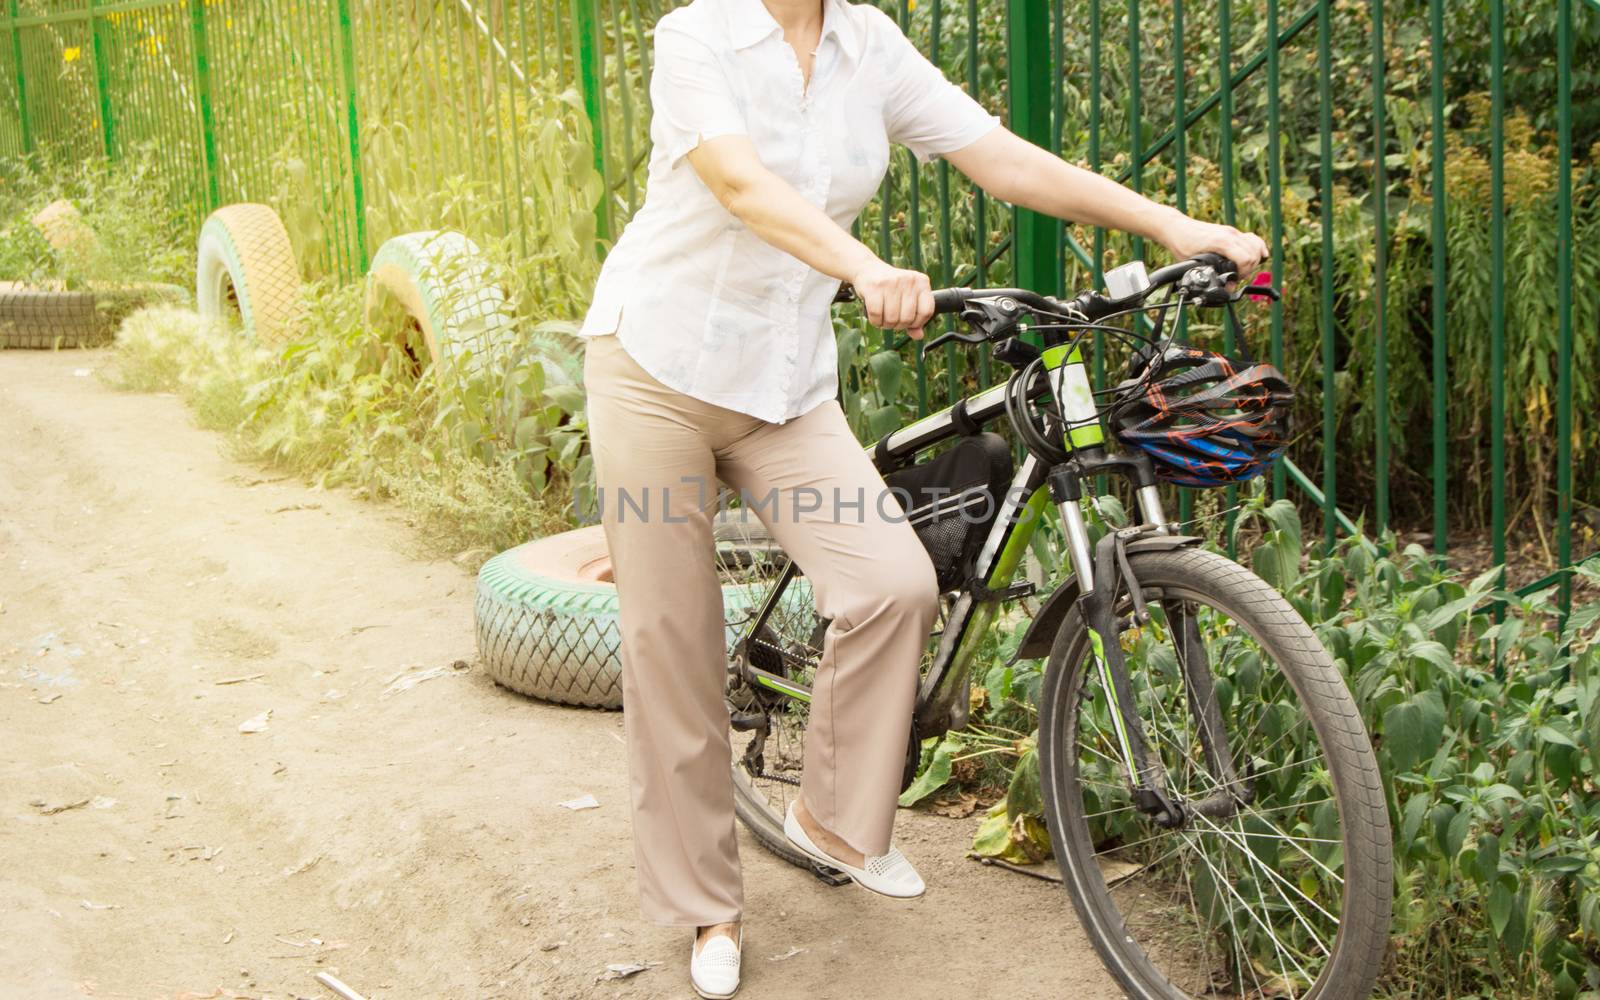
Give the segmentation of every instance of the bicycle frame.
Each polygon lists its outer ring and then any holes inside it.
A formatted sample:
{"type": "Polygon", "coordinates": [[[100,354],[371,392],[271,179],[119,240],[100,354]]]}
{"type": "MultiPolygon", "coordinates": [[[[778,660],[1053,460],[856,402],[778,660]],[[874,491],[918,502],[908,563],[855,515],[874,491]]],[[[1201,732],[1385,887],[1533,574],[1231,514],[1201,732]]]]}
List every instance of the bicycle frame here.
{"type": "MultiPolygon", "coordinates": [[[[1000,509],[977,557],[974,578],[982,583],[981,591],[969,586],[959,591],[948,611],[938,646],[917,694],[916,727],[920,739],[966,725],[969,702],[966,694],[972,661],[1002,602],[1010,597],[1013,578],[1052,497],[1050,479],[1059,472],[1030,452],[1023,460],[1001,502],[1000,509]]],[[[873,447],[879,469],[903,463],[922,452],[1005,415],[1006,385],[1000,384],[891,433],[873,447]]],[[[1066,423],[1064,437],[1069,451],[1101,448],[1105,442],[1084,361],[1078,348],[1059,344],[1043,351],[1051,387],[1066,423]]],[[[806,702],[810,691],[789,679],[751,665],[745,651],[775,609],[783,591],[797,571],[792,561],[748,624],[739,642],[738,669],[746,681],[806,702]]],[[[1095,569],[1088,528],[1079,498],[1056,498],[1079,595],[1094,589],[1095,569]]],[[[1155,485],[1140,486],[1137,494],[1142,520],[1155,531],[1171,533],[1155,485]]]]}

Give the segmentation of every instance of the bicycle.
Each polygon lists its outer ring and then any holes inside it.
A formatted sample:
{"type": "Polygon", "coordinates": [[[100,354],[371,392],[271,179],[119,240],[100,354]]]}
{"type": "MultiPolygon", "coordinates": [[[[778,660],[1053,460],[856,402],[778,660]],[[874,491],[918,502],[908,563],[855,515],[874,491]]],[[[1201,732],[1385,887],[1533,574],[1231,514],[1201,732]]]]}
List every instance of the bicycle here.
{"type": "MultiPolygon", "coordinates": [[[[941,505],[947,513],[987,491],[992,520],[963,518],[964,537],[940,526],[938,502],[910,511],[940,574],[942,623],[923,671],[905,763],[904,786],[916,773],[922,741],[967,725],[973,657],[1002,605],[1033,590],[1013,579],[1048,503],[1060,514],[1071,573],[1043,602],[1017,648],[1017,659],[1046,659],[1040,697],[1038,755],[1047,827],[1069,896],[1103,963],[1132,998],[1355,998],[1370,995],[1387,945],[1392,890],[1390,825],[1377,763],[1356,705],[1326,649],[1288,601],[1256,575],[1184,534],[1166,517],[1149,454],[1113,446],[1096,398],[1083,357],[1084,339],[1098,330],[1138,345],[1144,358],[1167,343],[1183,308],[1231,308],[1243,295],[1276,296],[1268,286],[1239,289],[1231,264],[1210,254],[1151,271],[1133,264],[1106,276],[1116,294],[1089,291],[1067,301],[1021,289],[939,289],[936,312],[958,314],[968,329],[932,341],[992,345],[992,357],[1015,369],[1009,380],[882,437],[871,449],[891,485],[937,465],[913,460],[949,442],[982,444],[976,475],[941,505]],[[1141,523],[1093,538],[1081,504],[1101,477],[1125,477],[1132,485],[1141,523]],[[1012,447],[982,427],[1004,419],[1024,453],[1012,469],[1012,447]],[[1137,321],[1153,318],[1154,333],[1140,334],[1137,321]]],[[[751,600],[730,613],[729,705],[737,815],[766,848],[834,884],[845,880],[798,851],[783,834],[783,814],[800,781],[808,691],[827,623],[816,617],[802,571],[774,547],[740,543],[726,513],[717,528],[724,576],[751,588],[751,600]]]]}

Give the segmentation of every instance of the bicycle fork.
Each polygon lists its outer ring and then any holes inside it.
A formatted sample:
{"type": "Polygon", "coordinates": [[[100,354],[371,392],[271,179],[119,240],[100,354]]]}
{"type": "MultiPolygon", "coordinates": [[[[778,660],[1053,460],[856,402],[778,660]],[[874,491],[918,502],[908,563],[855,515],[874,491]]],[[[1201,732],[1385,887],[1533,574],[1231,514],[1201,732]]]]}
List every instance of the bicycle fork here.
{"type": "MultiPolygon", "coordinates": [[[[1235,773],[1205,648],[1194,616],[1178,601],[1162,601],[1185,685],[1187,706],[1198,728],[1207,763],[1218,780],[1217,792],[1187,804],[1169,790],[1165,768],[1147,740],[1121,642],[1122,624],[1116,612],[1118,590],[1125,584],[1135,626],[1149,621],[1149,614],[1128,556],[1129,545],[1149,536],[1172,536],[1148,456],[1108,453],[1078,349],[1052,348],[1044,352],[1065,427],[1063,435],[1072,459],[1052,469],[1047,479],[1051,495],[1059,510],[1078,587],[1078,608],[1085,625],[1133,804],[1160,826],[1171,829],[1185,824],[1188,810],[1223,819],[1253,797],[1235,773]],[[1140,525],[1109,532],[1092,546],[1081,503],[1085,477],[1116,472],[1134,482],[1141,519],[1140,525]]],[[[1189,542],[1170,537],[1172,548],[1189,542]]]]}

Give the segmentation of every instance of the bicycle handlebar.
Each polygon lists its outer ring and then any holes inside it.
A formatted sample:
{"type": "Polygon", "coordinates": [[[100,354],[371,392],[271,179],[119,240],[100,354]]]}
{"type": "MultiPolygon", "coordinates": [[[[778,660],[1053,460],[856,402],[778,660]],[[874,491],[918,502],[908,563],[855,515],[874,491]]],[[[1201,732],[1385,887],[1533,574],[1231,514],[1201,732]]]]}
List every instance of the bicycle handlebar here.
{"type": "Polygon", "coordinates": [[[1091,321],[1140,304],[1153,293],[1180,280],[1199,267],[1211,267],[1219,285],[1238,277],[1238,267],[1218,254],[1205,253],[1158,269],[1150,274],[1148,286],[1135,294],[1116,300],[1092,290],[1083,292],[1070,300],[1062,300],[1023,289],[1011,288],[989,289],[954,288],[939,289],[934,292],[935,314],[961,313],[972,300],[981,298],[1014,299],[1020,306],[1030,309],[1037,308],[1053,312],[1077,312],[1091,321]]]}

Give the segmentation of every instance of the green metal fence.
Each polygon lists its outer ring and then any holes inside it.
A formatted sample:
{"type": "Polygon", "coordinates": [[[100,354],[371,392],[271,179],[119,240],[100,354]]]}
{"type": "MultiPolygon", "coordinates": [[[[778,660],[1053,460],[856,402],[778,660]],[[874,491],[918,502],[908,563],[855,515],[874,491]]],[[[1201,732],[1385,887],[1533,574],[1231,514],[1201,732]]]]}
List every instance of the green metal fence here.
{"type": "MultiPolygon", "coordinates": [[[[1507,8],[1502,0],[1267,0],[1187,6],[1180,0],[879,0],[935,62],[1028,138],[1183,209],[1263,231],[1287,299],[1233,329],[1185,331],[1235,348],[1242,337],[1303,386],[1305,436],[1271,486],[1316,505],[1329,542],[1359,512],[1369,528],[1406,530],[1438,550],[1484,539],[1484,560],[1532,563],[1565,567],[1594,544],[1575,493],[1596,485],[1597,266],[1573,254],[1577,239],[1600,234],[1595,157],[1600,125],[1594,70],[1573,64],[1580,43],[1600,40],[1597,0],[1507,8]]],[[[651,27],[671,1],[637,0],[0,0],[0,154],[50,165],[153,148],[167,192],[198,219],[221,203],[263,199],[281,208],[309,271],[355,279],[382,238],[447,222],[535,259],[534,287],[559,280],[561,253],[614,235],[644,196],[651,27]],[[582,187],[580,220],[558,204],[582,187]]],[[[1105,265],[1147,252],[1135,239],[1074,227],[988,200],[942,162],[926,168],[901,155],[857,231],[891,260],[927,270],[936,283],[1018,283],[1059,292],[1096,280],[1105,265]]],[[[917,359],[901,403],[925,411],[998,374],[953,352],[917,359]]],[[[1100,343],[1095,363],[1113,379],[1122,359],[1100,343]]]]}

